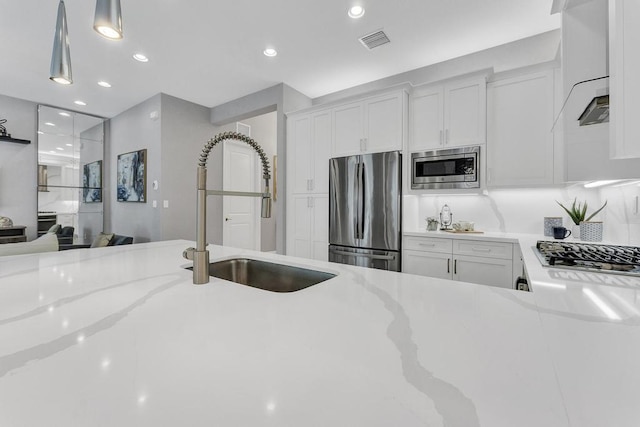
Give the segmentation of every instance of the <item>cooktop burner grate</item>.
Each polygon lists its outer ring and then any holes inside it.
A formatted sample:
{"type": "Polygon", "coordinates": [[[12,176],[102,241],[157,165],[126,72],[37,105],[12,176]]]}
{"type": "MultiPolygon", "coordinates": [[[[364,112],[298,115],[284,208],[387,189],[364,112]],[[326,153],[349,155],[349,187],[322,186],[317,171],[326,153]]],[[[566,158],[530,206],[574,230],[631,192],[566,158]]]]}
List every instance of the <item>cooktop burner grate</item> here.
{"type": "Polygon", "coordinates": [[[597,244],[550,241],[538,241],[536,245],[539,257],[543,265],[586,270],[635,275],[640,275],[640,247],[597,244]]]}

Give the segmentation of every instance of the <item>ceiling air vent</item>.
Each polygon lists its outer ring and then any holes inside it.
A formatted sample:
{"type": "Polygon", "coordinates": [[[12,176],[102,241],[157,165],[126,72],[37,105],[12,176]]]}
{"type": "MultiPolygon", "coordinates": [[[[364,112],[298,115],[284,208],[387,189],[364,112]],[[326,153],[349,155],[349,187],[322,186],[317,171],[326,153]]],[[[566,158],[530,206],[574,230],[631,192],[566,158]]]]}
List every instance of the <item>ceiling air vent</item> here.
{"type": "Polygon", "coordinates": [[[361,37],[359,40],[366,48],[370,50],[385,44],[390,43],[390,39],[388,37],[382,30],[379,30],[361,37]]]}

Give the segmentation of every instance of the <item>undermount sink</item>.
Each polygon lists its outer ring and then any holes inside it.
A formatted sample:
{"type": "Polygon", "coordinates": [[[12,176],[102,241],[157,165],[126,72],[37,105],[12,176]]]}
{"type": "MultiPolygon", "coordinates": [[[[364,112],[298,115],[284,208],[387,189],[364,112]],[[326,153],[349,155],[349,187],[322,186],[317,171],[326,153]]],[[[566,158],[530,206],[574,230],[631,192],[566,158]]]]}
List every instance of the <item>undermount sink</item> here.
{"type": "Polygon", "coordinates": [[[209,275],[214,277],[257,288],[274,292],[295,292],[332,278],[337,275],[329,273],[253,259],[243,258],[234,258],[209,264],[209,275]]]}

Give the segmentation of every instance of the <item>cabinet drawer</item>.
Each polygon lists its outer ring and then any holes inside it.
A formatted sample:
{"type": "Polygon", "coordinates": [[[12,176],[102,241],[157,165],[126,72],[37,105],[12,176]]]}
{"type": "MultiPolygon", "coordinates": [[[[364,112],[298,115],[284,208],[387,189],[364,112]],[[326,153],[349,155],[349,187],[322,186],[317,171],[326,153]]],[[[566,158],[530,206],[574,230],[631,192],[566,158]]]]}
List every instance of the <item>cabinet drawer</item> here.
{"type": "Polygon", "coordinates": [[[452,250],[452,240],[444,238],[435,238],[411,236],[405,236],[403,245],[405,249],[420,251],[434,252],[447,253],[451,254],[452,250]]]}
{"type": "Polygon", "coordinates": [[[490,258],[508,259],[512,259],[513,249],[513,244],[511,243],[492,242],[486,241],[464,240],[453,240],[453,254],[460,255],[478,256],[490,258]]]}

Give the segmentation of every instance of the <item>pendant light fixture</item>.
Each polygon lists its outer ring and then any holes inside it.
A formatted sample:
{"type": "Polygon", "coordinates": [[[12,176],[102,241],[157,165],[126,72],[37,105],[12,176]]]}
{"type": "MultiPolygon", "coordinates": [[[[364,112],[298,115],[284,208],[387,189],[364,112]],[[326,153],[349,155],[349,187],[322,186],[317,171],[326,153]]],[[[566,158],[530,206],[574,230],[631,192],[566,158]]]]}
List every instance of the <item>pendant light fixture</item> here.
{"type": "Polygon", "coordinates": [[[68,85],[73,83],[67,25],[65,4],[63,0],[60,0],[58,8],[56,27],[53,48],[50,70],[50,79],[56,83],[68,85]]]}
{"type": "Polygon", "coordinates": [[[122,24],[121,7],[120,0],[97,0],[94,21],[94,30],[104,37],[110,39],[118,40],[123,38],[122,24]]]}

